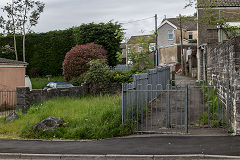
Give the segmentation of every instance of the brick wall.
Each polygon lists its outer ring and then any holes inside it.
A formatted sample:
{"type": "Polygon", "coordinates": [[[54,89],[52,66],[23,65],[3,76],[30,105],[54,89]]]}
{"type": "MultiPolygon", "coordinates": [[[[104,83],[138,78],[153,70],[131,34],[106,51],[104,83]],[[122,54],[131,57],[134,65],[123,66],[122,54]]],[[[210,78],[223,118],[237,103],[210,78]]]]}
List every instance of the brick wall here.
{"type": "Polygon", "coordinates": [[[85,85],[81,85],[83,86],[67,88],[49,89],[44,90],[40,89],[36,90],[31,90],[27,87],[18,87],[17,90],[17,109],[21,109],[24,112],[26,112],[29,108],[30,105],[38,103],[51,99],[59,97],[72,97],[70,98],[78,97],[82,96],[88,93],[88,87],[85,85]]]}
{"type": "Polygon", "coordinates": [[[229,115],[230,121],[235,132],[235,133],[240,134],[240,46],[239,41],[240,43],[240,37],[238,37],[230,40],[226,42],[224,42],[220,44],[215,47],[209,47],[212,48],[208,50],[206,62],[207,66],[207,79],[209,83],[215,85],[218,90],[219,96],[226,100],[225,103],[228,103],[229,111],[229,115]],[[229,101],[227,101],[228,96],[229,97],[229,101]],[[229,91],[228,89],[229,86],[229,91]]]}

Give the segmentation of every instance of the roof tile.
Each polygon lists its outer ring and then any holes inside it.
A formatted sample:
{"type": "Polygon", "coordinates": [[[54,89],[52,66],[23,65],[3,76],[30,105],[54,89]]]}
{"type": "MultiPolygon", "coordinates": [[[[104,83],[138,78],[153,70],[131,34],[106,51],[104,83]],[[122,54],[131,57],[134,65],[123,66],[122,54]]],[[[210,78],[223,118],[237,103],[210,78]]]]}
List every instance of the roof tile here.
{"type": "Polygon", "coordinates": [[[139,38],[143,37],[147,38],[151,37],[149,41],[149,43],[155,43],[155,35],[143,35],[139,36],[133,36],[129,39],[128,44],[137,43],[137,38],[139,38]]]}
{"type": "Polygon", "coordinates": [[[201,1],[199,0],[200,5],[199,3],[198,8],[213,7],[240,7],[240,0],[201,0],[201,1]]]}
{"type": "MultiPolygon", "coordinates": [[[[186,19],[182,21],[182,28],[188,30],[188,31],[192,31],[197,30],[197,23],[193,20],[186,20],[186,19]]],[[[179,29],[180,29],[180,23],[178,18],[166,18],[168,19],[164,19],[162,23],[166,20],[170,22],[174,25],[179,29]]]]}
{"type": "Polygon", "coordinates": [[[22,65],[27,65],[27,63],[20,61],[13,60],[2,58],[0,58],[0,64],[4,64],[11,65],[9,64],[22,65]]]}

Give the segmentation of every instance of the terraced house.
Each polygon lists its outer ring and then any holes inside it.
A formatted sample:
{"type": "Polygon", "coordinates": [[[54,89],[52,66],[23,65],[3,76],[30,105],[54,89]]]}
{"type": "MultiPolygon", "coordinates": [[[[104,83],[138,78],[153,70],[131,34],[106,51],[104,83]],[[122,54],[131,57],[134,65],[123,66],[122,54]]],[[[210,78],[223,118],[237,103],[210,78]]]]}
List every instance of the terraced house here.
{"type": "Polygon", "coordinates": [[[178,70],[181,65],[183,56],[184,54],[186,59],[188,62],[188,56],[192,55],[191,65],[192,65],[191,69],[195,68],[196,71],[196,41],[198,36],[197,31],[197,25],[195,21],[194,23],[194,17],[191,17],[191,20],[181,20],[181,24],[179,18],[165,18],[162,22],[158,28],[158,42],[160,59],[159,61],[160,65],[166,64],[169,65],[176,66],[176,70],[178,70]],[[183,47],[183,52],[181,47],[181,46],[183,47]],[[182,38],[182,42],[181,44],[181,40],[182,38]]]}

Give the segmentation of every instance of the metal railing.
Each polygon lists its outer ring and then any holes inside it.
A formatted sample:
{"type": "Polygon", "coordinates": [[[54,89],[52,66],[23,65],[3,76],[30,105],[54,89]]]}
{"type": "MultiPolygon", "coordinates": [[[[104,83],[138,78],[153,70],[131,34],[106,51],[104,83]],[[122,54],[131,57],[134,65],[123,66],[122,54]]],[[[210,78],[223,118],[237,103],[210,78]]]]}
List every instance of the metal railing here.
{"type": "Polygon", "coordinates": [[[113,70],[126,71],[131,69],[132,67],[132,65],[125,65],[119,64],[113,67],[110,67],[109,65],[109,69],[113,70]]]}
{"type": "Polygon", "coordinates": [[[16,91],[0,91],[0,117],[4,117],[8,115],[13,111],[16,109],[16,91]]]}
{"type": "Polygon", "coordinates": [[[152,91],[162,89],[167,89],[165,88],[170,81],[170,67],[166,66],[167,67],[158,67],[154,69],[151,69],[147,70],[147,73],[133,75],[133,81],[132,83],[124,84],[122,86],[122,123],[125,123],[130,105],[132,106],[136,106],[140,105],[142,106],[149,102],[154,100],[159,94],[158,92],[154,92],[154,94],[150,92],[140,92],[138,91],[150,90],[152,91]],[[132,99],[131,100],[131,101],[128,100],[132,99]]]}
{"type": "Polygon", "coordinates": [[[174,81],[170,81],[166,84],[161,80],[159,84],[151,80],[157,79],[156,75],[151,78],[147,78],[147,74],[142,74],[141,76],[137,75],[134,82],[129,84],[123,84],[122,122],[135,128],[136,131],[141,132],[179,133],[188,133],[189,130],[196,132],[196,129],[203,128],[222,128],[229,125],[229,92],[228,83],[225,89],[227,94],[223,97],[219,96],[219,91],[216,86],[212,86],[202,81],[201,82],[180,80],[174,81]],[[148,79],[148,82],[145,80],[148,79]]]}

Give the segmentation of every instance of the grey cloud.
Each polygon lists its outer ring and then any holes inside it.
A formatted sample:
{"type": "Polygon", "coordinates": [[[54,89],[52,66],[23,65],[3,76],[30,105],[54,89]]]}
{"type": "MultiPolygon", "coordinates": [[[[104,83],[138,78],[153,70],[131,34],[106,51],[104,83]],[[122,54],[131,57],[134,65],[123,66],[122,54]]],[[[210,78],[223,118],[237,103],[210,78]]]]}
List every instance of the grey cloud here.
{"type": "MultiPolygon", "coordinates": [[[[111,20],[122,22],[126,22],[140,19],[153,16],[158,13],[160,23],[165,14],[168,17],[176,17],[179,13],[186,14],[193,14],[194,9],[184,10],[185,0],[40,0],[47,4],[46,5],[45,12],[41,16],[39,23],[35,29],[34,27],[34,31],[39,32],[44,32],[48,31],[68,28],[74,26],[80,25],[83,23],[88,23],[93,22],[97,23],[102,22],[107,22],[111,20]]],[[[146,30],[148,33],[154,29],[154,19],[123,25],[123,27],[127,29],[126,32],[128,36],[135,34],[140,34],[140,30],[146,30]]],[[[6,2],[9,0],[0,0],[0,7],[6,2]]]]}

